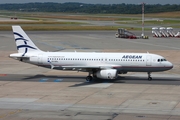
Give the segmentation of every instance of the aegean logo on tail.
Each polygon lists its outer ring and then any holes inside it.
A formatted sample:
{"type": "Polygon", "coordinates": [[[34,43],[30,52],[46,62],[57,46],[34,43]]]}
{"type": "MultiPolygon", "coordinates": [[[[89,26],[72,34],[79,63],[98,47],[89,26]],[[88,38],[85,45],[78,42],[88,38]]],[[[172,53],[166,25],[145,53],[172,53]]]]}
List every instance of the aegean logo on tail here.
{"type": "Polygon", "coordinates": [[[14,35],[18,35],[16,36],[20,37],[15,39],[16,42],[20,40],[24,41],[24,44],[23,45],[19,45],[17,46],[17,50],[19,50],[19,48],[25,48],[25,51],[23,55],[21,56],[23,56],[28,52],[28,48],[32,49],[36,49],[35,50],[37,49],[31,46],[27,45],[27,42],[30,40],[25,39],[22,35],[16,32],[14,32],[14,35]]]}

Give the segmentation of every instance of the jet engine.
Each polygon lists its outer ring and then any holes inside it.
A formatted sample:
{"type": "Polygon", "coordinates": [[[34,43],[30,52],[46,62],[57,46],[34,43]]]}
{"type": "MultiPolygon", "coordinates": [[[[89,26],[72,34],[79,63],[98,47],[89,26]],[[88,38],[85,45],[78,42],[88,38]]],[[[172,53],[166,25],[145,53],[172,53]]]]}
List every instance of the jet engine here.
{"type": "Polygon", "coordinates": [[[115,69],[109,69],[107,70],[100,70],[96,72],[96,77],[102,79],[116,79],[118,77],[117,70],[115,69]]]}

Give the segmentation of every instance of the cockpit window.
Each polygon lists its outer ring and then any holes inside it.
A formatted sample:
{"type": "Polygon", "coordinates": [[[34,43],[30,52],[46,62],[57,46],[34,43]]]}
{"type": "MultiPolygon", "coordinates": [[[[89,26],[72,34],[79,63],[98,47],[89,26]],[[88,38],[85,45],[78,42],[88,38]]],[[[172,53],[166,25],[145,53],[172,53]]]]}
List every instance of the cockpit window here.
{"type": "Polygon", "coordinates": [[[156,60],[159,62],[168,61],[166,59],[160,59],[156,60]]]}
{"type": "Polygon", "coordinates": [[[164,59],[162,60],[166,61],[168,60],[164,59]]]}

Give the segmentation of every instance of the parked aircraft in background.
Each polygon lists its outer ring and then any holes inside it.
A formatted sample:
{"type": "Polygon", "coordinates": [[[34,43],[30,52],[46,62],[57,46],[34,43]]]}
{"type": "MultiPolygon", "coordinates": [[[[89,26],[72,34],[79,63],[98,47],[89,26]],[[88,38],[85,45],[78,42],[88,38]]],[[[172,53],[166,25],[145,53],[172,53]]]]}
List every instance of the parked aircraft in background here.
{"type": "Polygon", "coordinates": [[[20,26],[12,26],[13,31],[17,47],[18,53],[10,54],[10,57],[20,61],[47,68],[59,70],[80,71],[89,73],[87,77],[86,78],[87,81],[92,81],[93,78],[108,79],[116,79],[118,76],[118,74],[125,74],[128,72],[147,72],[148,74],[148,80],[151,80],[151,72],[157,72],[169,70],[173,68],[173,67],[172,63],[168,61],[163,57],[159,55],[155,54],[145,53],[106,53],[84,52],[45,52],[40,50],[32,41],[23,30],[20,26]]]}

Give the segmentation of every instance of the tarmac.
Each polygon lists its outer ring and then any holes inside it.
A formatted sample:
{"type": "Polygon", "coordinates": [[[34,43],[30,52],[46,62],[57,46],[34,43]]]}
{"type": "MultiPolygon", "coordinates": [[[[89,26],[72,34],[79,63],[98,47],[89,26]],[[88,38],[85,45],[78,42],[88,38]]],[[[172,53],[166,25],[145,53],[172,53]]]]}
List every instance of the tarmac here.
{"type": "MultiPolygon", "coordinates": [[[[39,48],[45,51],[62,51],[107,52],[141,52],[146,53],[146,52],[158,54],[164,56],[166,59],[174,64],[174,68],[169,71],[157,73],[152,73],[153,81],[147,81],[147,73],[129,73],[121,76],[116,80],[112,81],[104,80],[97,82],[89,83],[85,82],[86,73],[77,72],[59,71],[42,68],[37,66],[31,65],[14,60],[8,57],[10,53],[17,53],[12,31],[5,31],[0,33],[0,83],[0,119],[11,120],[9,119],[18,120],[54,120],[58,119],[65,120],[73,119],[82,120],[117,120],[121,119],[128,120],[180,120],[180,72],[179,68],[180,54],[179,50],[180,42],[180,38],[153,38],[150,32],[145,33],[149,35],[149,39],[123,39],[115,38],[115,31],[33,31],[29,31],[27,32],[29,36],[39,48]]],[[[140,35],[140,32],[134,32],[140,35]]]]}

